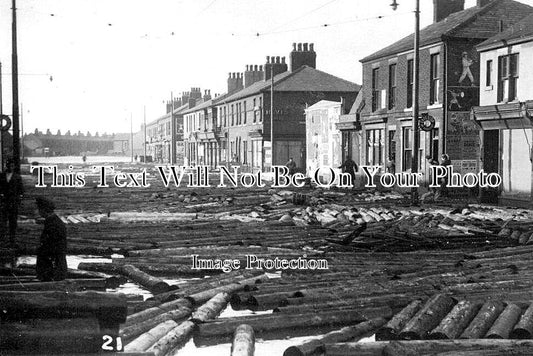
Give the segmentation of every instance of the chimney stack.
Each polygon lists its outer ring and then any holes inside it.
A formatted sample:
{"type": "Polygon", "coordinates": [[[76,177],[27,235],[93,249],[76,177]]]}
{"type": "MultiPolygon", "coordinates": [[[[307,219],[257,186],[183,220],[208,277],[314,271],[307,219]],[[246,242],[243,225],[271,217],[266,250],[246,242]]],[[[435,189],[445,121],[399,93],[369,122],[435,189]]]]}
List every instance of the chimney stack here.
{"type": "Polygon", "coordinates": [[[294,71],[301,67],[301,66],[306,65],[313,68],[316,68],[316,53],[314,50],[314,43],[307,44],[309,43],[293,43],[293,50],[290,54],[290,63],[291,61],[290,70],[294,71]]]}
{"type": "Polygon", "coordinates": [[[227,89],[228,94],[233,93],[242,89],[243,89],[243,77],[241,73],[237,73],[233,72],[234,73],[229,73],[227,82],[228,86],[228,91],[227,89]]]}
{"type": "Polygon", "coordinates": [[[262,69],[262,66],[254,65],[246,65],[246,70],[244,73],[244,88],[248,87],[254,83],[260,81],[264,79],[264,73],[262,69]]]}
{"type": "Polygon", "coordinates": [[[205,89],[203,98],[204,102],[211,100],[211,95],[210,90],[206,90],[205,89]]]}
{"type": "Polygon", "coordinates": [[[457,12],[464,10],[464,6],[465,0],[433,0],[434,6],[434,23],[438,22],[445,19],[450,15],[457,12]]]}
{"type": "Polygon", "coordinates": [[[281,58],[280,56],[267,56],[267,60],[265,65],[264,68],[264,80],[270,80],[273,70],[273,75],[275,76],[288,70],[288,66],[285,62],[285,57],[281,58]]]}

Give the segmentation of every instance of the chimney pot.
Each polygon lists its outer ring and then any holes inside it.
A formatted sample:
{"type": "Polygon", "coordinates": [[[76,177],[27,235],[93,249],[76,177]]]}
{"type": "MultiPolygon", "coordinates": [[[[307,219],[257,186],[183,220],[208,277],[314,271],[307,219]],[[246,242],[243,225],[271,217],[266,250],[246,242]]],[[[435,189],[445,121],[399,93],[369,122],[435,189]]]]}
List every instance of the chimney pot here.
{"type": "Polygon", "coordinates": [[[298,43],[297,47],[298,45],[298,51],[302,51],[302,43],[298,43]]]}
{"type": "Polygon", "coordinates": [[[259,67],[259,71],[263,71],[263,67],[261,64],[259,67]]]}
{"type": "Polygon", "coordinates": [[[249,71],[249,65],[246,65],[246,69],[244,70],[249,71]]]}
{"type": "Polygon", "coordinates": [[[296,43],[293,43],[293,51],[297,51],[296,50],[297,47],[295,46],[297,46],[296,43]]]}
{"type": "Polygon", "coordinates": [[[276,63],[279,64],[280,62],[280,56],[277,56],[276,59],[276,63]]]}
{"type": "Polygon", "coordinates": [[[314,43],[310,43],[310,49],[308,49],[312,52],[314,52],[314,43]]]}
{"type": "Polygon", "coordinates": [[[285,64],[285,57],[282,57],[281,60],[282,62],[280,63],[285,64]]]}
{"type": "Polygon", "coordinates": [[[258,65],[254,65],[254,71],[258,71],[258,65]]]}
{"type": "Polygon", "coordinates": [[[269,64],[270,62],[270,56],[266,56],[266,63],[269,64]]]}
{"type": "Polygon", "coordinates": [[[307,52],[308,50],[308,43],[304,43],[303,46],[303,51],[307,52]]]}

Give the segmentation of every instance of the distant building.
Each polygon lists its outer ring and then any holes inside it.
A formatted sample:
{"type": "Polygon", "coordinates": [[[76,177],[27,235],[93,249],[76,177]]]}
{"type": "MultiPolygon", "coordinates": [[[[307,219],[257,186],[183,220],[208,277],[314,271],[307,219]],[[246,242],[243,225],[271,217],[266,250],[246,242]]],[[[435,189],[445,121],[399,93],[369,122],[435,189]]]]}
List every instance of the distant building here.
{"type": "MultiPolygon", "coordinates": [[[[533,7],[511,0],[478,0],[476,6],[464,10],[464,0],[434,0],[434,23],[420,30],[420,94],[419,99],[420,115],[426,115],[435,122],[434,127],[420,133],[418,171],[426,173],[425,177],[429,176],[426,154],[437,160],[444,152],[450,155],[455,171],[465,173],[480,170],[480,151],[479,128],[470,118],[470,109],[478,104],[480,58],[475,46],[522,19],[533,12],[533,7]]],[[[359,153],[361,164],[382,166],[384,170],[389,158],[393,160],[397,171],[411,171],[413,150],[412,111],[413,103],[413,34],[372,54],[361,60],[363,67],[363,106],[359,116],[363,140],[359,153]]]]}
{"type": "Polygon", "coordinates": [[[532,154],[533,136],[532,132],[533,104],[533,15],[529,15],[505,31],[479,44],[477,48],[480,53],[480,105],[473,108],[473,119],[482,127],[482,159],[484,171],[499,173],[503,179],[501,189],[493,194],[485,194],[484,198],[494,201],[497,193],[501,193],[499,197],[501,203],[532,207],[532,154]]]}
{"type": "MultiPolygon", "coordinates": [[[[317,169],[323,167],[329,167],[336,170],[342,163],[341,131],[335,126],[339,123],[341,112],[342,102],[338,102],[322,100],[305,110],[306,118],[306,151],[307,163],[305,169],[308,175],[317,169]]],[[[320,172],[329,172],[325,169],[321,169],[320,172]]]]}
{"type": "Polygon", "coordinates": [[[27,156],[66,156],[88,154],[94,154],[105,155],[114,151],[115,141],[114,135],[95,135],[93,136],[85,135],[80,132],[71,136],[70,132],[64,134],[51,134],[49,130],[44,134],[36,130],[36,133],[25,134],[22,140],[24,147],[24,154],[27,156]]]}

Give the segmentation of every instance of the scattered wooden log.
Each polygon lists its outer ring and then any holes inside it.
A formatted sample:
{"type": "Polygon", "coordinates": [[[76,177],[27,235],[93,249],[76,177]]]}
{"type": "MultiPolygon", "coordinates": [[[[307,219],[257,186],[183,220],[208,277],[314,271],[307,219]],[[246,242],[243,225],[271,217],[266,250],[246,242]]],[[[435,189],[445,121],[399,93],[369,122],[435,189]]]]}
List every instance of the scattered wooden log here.
{"type": "Polygon", "coordinates": [[[502,352],[500,355],[512,355],[515,350],[520,350],[527,353],[517,353],[527,355],[533,348],[533,341],[529,340],[509,340],[487,339],[473,339],[471,340],[421,340],[399,341],[382,341],[371,343],[361,343],[353,342],[325,344],[325,354],[329,356],[351,356],[355,355],[372,356],[408,356],[435,355],[446,352],[450,352],[448,356],[455,355],[453,356],[461,355],[461,352],[480,350],[487,352],[496,350],[502,352]]]}
{"type": "Polygon", "coordinates": [[[510,338],[517,339],[533,339],[533,304],[530,304],[527,309],[521,317],[518,323],[514,328],[510,335],[510,338]]]}
{"type": "Polygon", "coordinates": [[[253,356],[255,349],[255,337],[253,328],[249,325],[245,324],[240,324],[235,330],[231,348],[231,356],[253,356]]]}
{"type": "Polygon", "coordinates": [[[522,313],[521,308],[515,304],[511,303],[507,305],[507,306],[496,320],[485,336],[486,338],[495,339],[507,339],[509,335],[518,321],[522,313]]]}
{"type": "Polygon", "coordinates": [[[122,323],[126,320],[127,312],[127,306],[125,298],[121,295],[97,292],[77,292],[73,293],[59,292],[22,292],[0,291],[0,308],[2,311],[1,319],[17,320],[29,318],[67,318],[93,316],[96,315],[99,320],[107,320],[111,322],[122,323]]]}
{"type": "Polygon", "coordinates": [[[388,340],[396,340],[400,332],[411,318],[419,311],[422,305],[422,300],[415,300],[403,309],[397,314],[384,326],[377,330],[375,338],[379,341],[388,340]]]}
{"type": "MultiPolygon", "coordinates": [[[[26,319],[22,322],[18,321],[2,321],[0,329],[0,349],[0,353],[34,353],[37,351],[44,354],[55,353],[74,353],[97,352],[101,350],[102,342],[102,338],[104,334],[100,329],[98,318],[92,317],[89,318],[59,319],[52,318],[48,319],[26,319]]],[[[116,335],[109,335],[115,337],[116,335]]]]}
{"type": "Polygon", "coordinates": [[[171,288],[168,283],[159,278],[150,275],[140,270],[132,265],[124,265],[121,270],[124,275],[136,282],[145,287],[155,294],[159,293],[166,292],[171,288]]]}
{"type": "Polygon", "coordinates": [[[450,312],[430,334],[428,338],[435,339],[454,339],[458,337],[470,323],[480,309],[481,304],[463,300],[458,302],[450,312]]]}
{"type": "Polygon", "coordinates": [[[127,342],[146,332],[155,326],[164,322],[168,320],[172,320],[178,323],[182,322],[191,315],[192,309],[186,306],[179,306],[177,309],[168,311],[145,320],[133,323],[129,323],[129,325],[122,328],[121,330],[121,334],[124,341],[127,342]]]}
{"type": "Polygon", "coordinates": [[[191,321],[185,321],[174,328],[170,331],[147,350],[149,352],[153,352],[157,356],[163,356],[180,345],[186,342],[190,337],[196,327],[195,323],[191,321]]]}
{"type": "Polygon", "coordinates": [[[156,317],[167,312],[171,312],[184,309],[188,310],[192,310],[192,304],[188,299],[182,298],[166,303],[162,304],[158,306],[146,309],[136,313],[128,315],[124,327],[135,325],[156,317]]]}
{"type": "Polygon", "coordinates": [[[71,292],[77,292],[86,290],[105,291],[107,285],[105,279],[65,279],[67,280],[48,282],[31,282],[20,284],[22,283],[4,284],[0,285],[0,291],[54,291],[61,290],[71,292]]]}
{"type": "Polygon", "coordinates": [[[144,333],[128,343],[126,345],[124,349],[127,352],[141,351],[145,351],[153,345],[160,339],[164,336],[171,330],[175,328],[179,324],[172,320],[167,320],[157,325],[148,331],[144,333]]]}
{"type": "Polygon", "coordinates": [[[355,325],[343,328],[312,339],[304,342],[298,345],[292,346],[285,350],[283,356],[309,356],[319,354],[324,352],[324,344],[329,343],[341,342],[351,340],[356,341],[361,337],[369,333],[385,324],[387,320],[384,318],[375,318],[355,325]]]}
{"type": "Polygon", "coordinates": [[[445,317],[455,304],[455,301],[451,297],[441,294],[437,294],[428,300],[426,303],[405,326],[399,334],[399,338],[402,339],[413,340],[425,338],[428,332],[437,326],[441,320],[445,317]]]}
{"type": "Polygon", "coordinates": [[[216,295],[212,298],[206,303],[201,306],[193,313],[191,317],[191,321],[198,323],[204,322],[210,319],[216,318],[220,313],[227,305],[229,301],[229,293],[221,292],[216,295]]]}
{"type": "Polygon", "coordinates": [[[216,337],[226,337],[232,335],[235,328],[240,324],[245,323],[251,325],[258,336],[263,332],[283,330],[289,334],[297,329],[304,329],[323,326],[331,327],[348,325],[366,321],[365,313],[358,310],[344,310],[342,311],[328,311],[321,313],[311,313],[291,315],[280,314],[282,313],[249,317],[220,319],[199,325],[198,336],[203,338],[216,337]]]}

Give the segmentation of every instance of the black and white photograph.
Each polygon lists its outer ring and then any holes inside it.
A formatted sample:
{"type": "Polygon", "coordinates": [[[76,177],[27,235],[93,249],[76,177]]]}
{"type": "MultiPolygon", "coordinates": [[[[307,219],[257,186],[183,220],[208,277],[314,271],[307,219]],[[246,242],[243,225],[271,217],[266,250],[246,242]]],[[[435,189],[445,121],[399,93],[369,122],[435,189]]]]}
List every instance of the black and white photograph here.
{"type": "Polygon", "coordinates": [[[533,356],[533,0],[0,0],[0,329],[0,355],[247,356],[533,356]]]}

